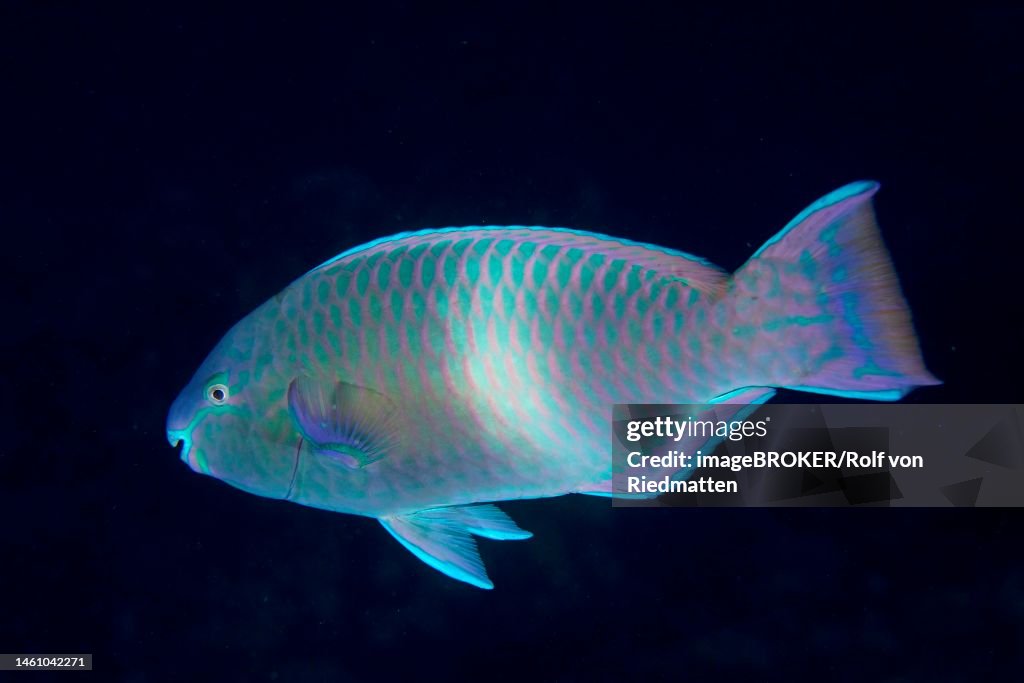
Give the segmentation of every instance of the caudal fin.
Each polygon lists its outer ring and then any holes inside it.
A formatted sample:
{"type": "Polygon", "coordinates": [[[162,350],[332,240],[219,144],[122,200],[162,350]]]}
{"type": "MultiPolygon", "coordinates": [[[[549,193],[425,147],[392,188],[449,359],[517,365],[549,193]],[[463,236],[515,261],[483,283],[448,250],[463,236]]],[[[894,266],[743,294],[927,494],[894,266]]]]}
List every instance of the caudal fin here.
{"type": "Polygon", "coordinates": [[[940,383],[924,366],[908,310],[891,261],[877,228],[871,199],[880,185],[862,180],[839,189],[814,202],[768,242],[734,276],[734,293],[760,300],[761,343],[771,345],[782,362],[773,363],[771,372],[774,385],[823,394],[879,400],[897,400],[915,387],[940,383]]]}

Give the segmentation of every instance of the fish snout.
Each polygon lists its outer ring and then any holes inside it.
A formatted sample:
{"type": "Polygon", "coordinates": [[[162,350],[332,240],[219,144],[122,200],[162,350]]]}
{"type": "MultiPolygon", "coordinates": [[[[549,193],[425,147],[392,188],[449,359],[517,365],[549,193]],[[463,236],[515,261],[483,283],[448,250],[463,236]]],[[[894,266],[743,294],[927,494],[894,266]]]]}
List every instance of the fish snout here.
{"type": "Polygon", "coordinates": [[[192,425],[192,410],[180,395],[172,405],[169,411],[166,423],[166,437],[172,448],[177,448],[179,444],[183,444],[181,455],[182,460],[187,461],[190,449],[190,437],[192,425]]]}
{"type": "MultiPolygon", "coordinates": [[[[187,432],[190,426],[195,410],[191,402],[185,400],[185,391],[174,400],[167,415],[166,430],[170,441],[171,435],[177,433],[187,432]]],[[[176,444],[172,441],[172,446],[176,444]]]]}

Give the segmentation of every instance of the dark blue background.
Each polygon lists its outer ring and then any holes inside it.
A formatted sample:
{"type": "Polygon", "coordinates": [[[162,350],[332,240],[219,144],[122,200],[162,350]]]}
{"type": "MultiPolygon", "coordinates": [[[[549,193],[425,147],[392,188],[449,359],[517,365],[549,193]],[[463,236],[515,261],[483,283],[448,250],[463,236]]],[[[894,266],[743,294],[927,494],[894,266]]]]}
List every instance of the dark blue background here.
{"type": "Polygon", "coordinates": [[[928,6],[898,10],[823,3],[787,11],[736,7],[680,11],[630,2],[610,11],[589,3],[504,3],[501,10],[387,2],[322,10],[87,8],[84,3],[7,2],[0,9],[0,210],[4,287],[0,462],[0,651],[93,651],[99,680],[451,680],[463,678],[576,681],[608,679],[883,681],[1018,681],[1024,662],[1023,516],[1016,510],[612,510],[606,500],[582,497],[509,503],[503,507],[537,536],[527,543],[483,543],[482,553],[498,589],[485,593],[443,577],[400,548],[375,522],[256,498],[189,471],[166,442],[162,428],[168,404],[227,327],[311,267],[351,245],[403,229],[464,224],[545,224],[597,230],[683,249],[733,269],[807,203],[852,179],[880,179],[877,209],[932,371],[947,383],[909,396],[924,403],[1021,401],[1021,143],[1024,12],[1020,9],[928,6]]]}

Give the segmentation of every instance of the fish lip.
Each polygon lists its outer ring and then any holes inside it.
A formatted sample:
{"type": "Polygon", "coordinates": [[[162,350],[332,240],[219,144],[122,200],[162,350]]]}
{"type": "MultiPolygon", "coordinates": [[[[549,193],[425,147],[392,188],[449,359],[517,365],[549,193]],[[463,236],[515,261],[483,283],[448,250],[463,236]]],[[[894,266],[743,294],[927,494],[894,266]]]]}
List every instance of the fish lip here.
{"type": "Polygon", "coordinates": [[[201,473],[208,474],[200,465],[198,458],[196,454],[196,449],[192,447],[191,439],[185,430],[168,430],[167,436],[169,441],[173,447],[177,448],[178,444],[182,444],[179,456],[180,460],[190,467],[193,471],[201,473]]]}
{"type": "Polygon", "coordinates": [[[168,441],[172,448],[177,448],[179,444],[184,442],[187,448],[189,439],[188,430],[184,429],[174,429],[169,426],[166,430],[166,436],[168,441]]]}
{"type": "Polygon", "coordinates": [[[198,466],[193,459],[190,439],[187,430],[182,430],[168,429],[166,434],[168,441],[173,448],[177,449],[178,445],[182,444],[179,456],[180,460],[188,465],[193,469],[197,471],[198,466]]]}

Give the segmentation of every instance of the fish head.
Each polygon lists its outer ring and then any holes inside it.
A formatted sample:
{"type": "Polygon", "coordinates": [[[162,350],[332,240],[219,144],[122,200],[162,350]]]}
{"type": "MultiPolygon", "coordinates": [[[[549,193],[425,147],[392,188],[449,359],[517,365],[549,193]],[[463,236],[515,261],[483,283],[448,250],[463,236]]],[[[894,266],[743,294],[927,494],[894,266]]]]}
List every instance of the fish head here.
{"type": "Polygon", "coordinates": [[[273,498],[287,498],[295,475],[300,439],[289,418],[284,398],[286,385],[281,383],[273,369],[273,360],[266,357],[257,360],[254,351],[258,321],[254,314],[239,323],[219,342],[172,404],[167,418],[166,431],[171,446],[182,444],[181,459],[197,472],[214,477],[250,493],[273,498]]]}

